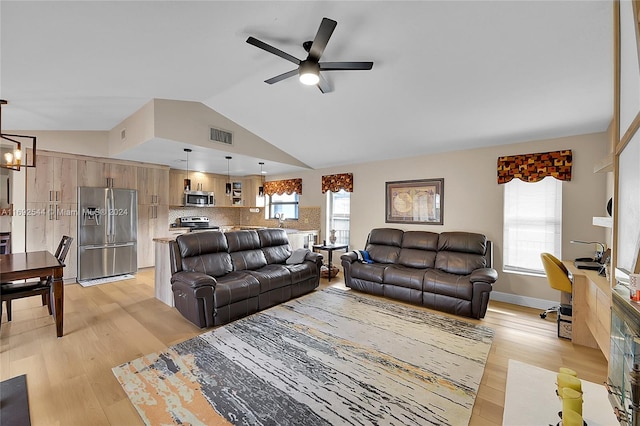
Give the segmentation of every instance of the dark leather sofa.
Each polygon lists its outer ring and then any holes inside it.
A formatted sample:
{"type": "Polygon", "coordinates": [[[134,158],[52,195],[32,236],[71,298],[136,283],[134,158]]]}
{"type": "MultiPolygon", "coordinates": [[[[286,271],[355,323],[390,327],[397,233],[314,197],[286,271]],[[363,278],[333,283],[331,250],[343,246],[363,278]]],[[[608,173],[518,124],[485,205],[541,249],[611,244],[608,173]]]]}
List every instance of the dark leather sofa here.
{"type": "Polygon", "coordinates": [[[365,249],[374,263],[362,263],[354,251],[341,256],[346,286],[359,291],[400,300],[449,313],[479,319],[485,316],[492,287],[498,276],[496,270],[491,268],[491,242],[482,234],[463,232],[448,232],[438,233],[423,231],[407,231],[389,228],[378,228],[371,231],[368,237],[365,249]]]}
{"type": "Polygon", "coordinates": [[[284,229],[261,229],[226,232],[211,231],[185,234],[177,237],[175,242],[171,242],[170,250],[172,274],[171,281],[176,309],[189,320],[200,328],[221,325],[270,307],[314,290],[319,284],[322,254],[308,252],[301,263],[287,264],[287,260],[293,253],[284,229]]]}

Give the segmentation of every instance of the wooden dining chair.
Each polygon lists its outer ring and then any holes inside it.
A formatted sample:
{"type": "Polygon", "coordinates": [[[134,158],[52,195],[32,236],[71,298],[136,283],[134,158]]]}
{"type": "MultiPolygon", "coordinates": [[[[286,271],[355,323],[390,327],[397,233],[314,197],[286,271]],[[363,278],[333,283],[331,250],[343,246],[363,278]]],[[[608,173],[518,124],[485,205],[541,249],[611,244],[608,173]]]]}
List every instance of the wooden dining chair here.
{"type": "Polygon", "coordinates": [[[0,232],[0,254],[10,254],[11,252],[11,232],[0,232]]]}
{"type": "MultiPolygon", "coordinates": [[[[7,317],[8,321],[12,321],[12,300],[39,295],[42,297],[42,306],[47,305],[50,316],[52,313],[52,308],[51,303],[52,297],[51,293],[53,288],[52,284],[53,280],[53,276],[48,276],[35,281],[0,283],[0,318],[2,314],[2,303],[6,303],[7,317]]],[[[55,253],[55,257],[63,264],[71,246],[73,238],[69,236],[63,236],[55,253]]]]}

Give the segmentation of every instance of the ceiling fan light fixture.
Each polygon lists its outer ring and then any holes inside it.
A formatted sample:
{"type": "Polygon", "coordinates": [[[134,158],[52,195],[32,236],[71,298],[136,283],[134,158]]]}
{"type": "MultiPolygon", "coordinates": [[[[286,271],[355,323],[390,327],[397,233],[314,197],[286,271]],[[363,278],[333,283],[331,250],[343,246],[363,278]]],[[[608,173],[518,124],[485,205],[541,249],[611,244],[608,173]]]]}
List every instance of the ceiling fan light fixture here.
{"type": "Polygon", "coordinates": [[[306,85],[314,85],[318,84],[319,80],[319,67],[318,63],[308,62],[310,61],[305,61],[300,64],[299,70],[299,78],[300,82],[306,85]]]}

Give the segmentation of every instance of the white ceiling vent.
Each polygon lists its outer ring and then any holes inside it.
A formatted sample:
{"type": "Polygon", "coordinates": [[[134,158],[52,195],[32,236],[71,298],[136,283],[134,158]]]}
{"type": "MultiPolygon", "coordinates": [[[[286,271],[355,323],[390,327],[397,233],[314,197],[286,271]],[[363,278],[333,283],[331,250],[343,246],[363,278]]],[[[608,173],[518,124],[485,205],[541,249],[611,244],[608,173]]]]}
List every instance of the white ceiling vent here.
{"type": "Polygon", "coordinates": [[[210,130],[210,140],[213,141],[231,145],[233,144],[233,137],[232,133],[227,131],[211,127],[210,130]]]}

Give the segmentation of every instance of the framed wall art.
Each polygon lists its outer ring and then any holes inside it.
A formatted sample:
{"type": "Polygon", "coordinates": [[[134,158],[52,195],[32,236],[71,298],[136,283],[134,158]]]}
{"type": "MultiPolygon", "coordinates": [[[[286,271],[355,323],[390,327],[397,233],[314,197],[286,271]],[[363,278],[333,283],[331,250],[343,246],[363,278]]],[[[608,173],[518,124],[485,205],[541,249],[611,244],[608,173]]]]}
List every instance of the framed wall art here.
{"type": "Polygon", "coordinates": [[[428,224],[443,225],[443,214],[444,178],[432,179],[400,181],[386,182],[386,215],[385,222],[390,223],[428,224]]]}

